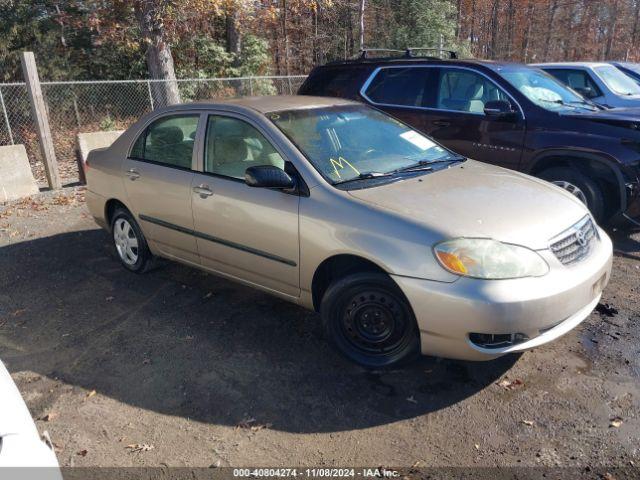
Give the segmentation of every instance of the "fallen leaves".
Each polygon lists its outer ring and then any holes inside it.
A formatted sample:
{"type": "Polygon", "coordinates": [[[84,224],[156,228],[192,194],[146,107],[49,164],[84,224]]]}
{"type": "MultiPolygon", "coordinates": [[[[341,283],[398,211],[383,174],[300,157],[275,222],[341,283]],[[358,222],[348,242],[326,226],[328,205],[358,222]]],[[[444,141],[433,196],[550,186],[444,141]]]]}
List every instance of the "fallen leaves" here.
{"type": "Polygon", "coordinates": [[[519,379],[509,380],[506,378],[497,383],[498,386],[502,387],[507,390],[512,390],[519,387],[524,385],[523,381],[519,379]]]}
{"type": "Polygon", "coordinates": [[[407,400],[407,401],[411,403],[417,404],[419,402],[413,397],[415,396],[411,396],[405,399],[407,400]]]}
{"type": "Polygon", "coordinates": [[[156,448],[152,445],[144,443],[142,444],[135,443],[137,444],[131,444],[126,446],[125,449],[129,450],[132,453],[138,453],[147,452],[156,448]]]}
{"type": "Polygon", "coordinates": [[[92,390],[86,394],[85,399],[86,400],[96,395],[97,394],[96,390],[92,390]]]}
{"type": "Polygon", "coordinates": [[[623,420],[621,417],[617,416],[611,419],[609,425],[610,428],[618,428],[623,424],[623,420]]]}
{"type": "Polygon", "coordinates": [[[77,452],[76,451],[76,455],[84,457],[88,454],[88,450],[84,449],[77,452]]]}
{"type": "Polygon", "coordinates": [[[46,421],[44,422],[49,422],[58,417],[58,414],[54,412],[51,412],[39,418],[39,420],[46,421]]]}
{"type": "Polygon", "coordinates": [[[269,428],[273,425],[269,423],[263,424],[258,424],[255,418],[251,417],[247,417],[238,423],[235,428],[236,430],[241,429],[248,429],[252,431],[252,432],[256,432],[260,430],[269,428]]]}
{"type": "Polygon", "coordinates": [[[527,426],[534,426],[535,422],[531,420],[522,420],[522,423],[527,426]]]}

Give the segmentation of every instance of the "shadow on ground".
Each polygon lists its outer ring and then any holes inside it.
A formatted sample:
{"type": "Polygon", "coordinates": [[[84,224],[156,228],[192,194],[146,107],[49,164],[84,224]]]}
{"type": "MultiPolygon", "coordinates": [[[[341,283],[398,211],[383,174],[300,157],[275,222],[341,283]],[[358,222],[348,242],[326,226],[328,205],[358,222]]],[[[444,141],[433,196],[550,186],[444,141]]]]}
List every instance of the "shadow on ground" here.
{"type": "Polygon", "coordinates": [[[640,260],[640,229],[618,229],[608,232],[614,242],[614,249],[616,254],[628,258],[636,260],[640,260]]]}
{"type": "Polygon", "coordinates": [[[486,363],[440,361],[426,357],[403,370],[369,373],[343,359],[323,340],[318,315],[262,293],[170,262],[142,277],[125,271],[115,260],[104,231],[88,230],[33,240],[0,248],[0,356],[13,371],[29,370],[104,394],[127,404],[163,413],[216,424],[235,425],[249,416],[278,430],[297,432],[320,432],[350,430],[385,424],[435,411],[467,398],[500,378],[518,358],[513,356],[486,363]]]}

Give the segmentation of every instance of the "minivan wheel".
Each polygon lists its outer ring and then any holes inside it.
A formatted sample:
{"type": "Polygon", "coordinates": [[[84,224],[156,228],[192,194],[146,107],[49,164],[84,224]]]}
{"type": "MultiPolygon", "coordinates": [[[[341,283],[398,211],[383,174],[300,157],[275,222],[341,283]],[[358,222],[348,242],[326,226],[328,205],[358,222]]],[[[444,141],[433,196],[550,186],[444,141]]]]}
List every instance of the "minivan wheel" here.
{"type": "Polygon", "coordinates": [[[356,273],[343,278],[331,284],[324,295],[321,305],[321,313],[325,332],[340,352],[353,361],[367,368],[376,368],[396,366],[414,359],[420,354],[420,344],[417,324],[411,308],[400,289],[388,276],[380,273],[356,273]]]}
{"type": "Polygon", "coordinates": [[[118,258],[123,266],[129,270],[136,273],[142,273],[147,270],[152,260],[152,256],[148,248],[146,240],[139,226],[131,214],[126,209],[117,209],[114,213],[111,223],[111,229],[112,237],[118,258]]]}
{"type": "Polygon", "coordinates": [[[604,195],[600,186],[593,180],[576,169],[568,167],[555,167],[542,171],[538,176],[566,190],[587,206],[598,223],[604,222],[605,206],[604,195]]]}

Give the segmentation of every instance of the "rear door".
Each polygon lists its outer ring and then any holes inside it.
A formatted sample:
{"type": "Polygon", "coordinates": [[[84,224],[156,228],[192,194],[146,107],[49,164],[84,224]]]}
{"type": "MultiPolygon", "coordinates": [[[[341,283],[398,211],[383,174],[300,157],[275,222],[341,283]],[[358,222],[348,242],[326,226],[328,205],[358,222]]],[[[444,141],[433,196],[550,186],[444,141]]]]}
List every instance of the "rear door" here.
{"type": "Polygon", "coordinates": [[[525,131],[525,119],[515,101],[499,86],[483,74],[467,67],[441,66],[428,66],[382,67],[372,76],[363,89],[363,94],[370,102],[432,137],[450,149],[464,156],[514,169],[518,168],[521,156],[525,131]],[[508,120],[489,117],[484,114],[484,105],[490,100],[506,100],[519,111],[516,117],[508,120]]]}
{"type": "Polygon", "coordinates": [[[197,264],[199,259],[195,239],[191,233],[193,226],[193,219],[191,205],[191,187],[194,175],[193,168],[196,159],[194,145],[200,114],[193,112],[166,114],[153,121],[140,135],[134,144],[128,157],[124,163],[124,180],[128,198],[128,203],[146,236],[164,255],[197,264]]]}
{"type": "Polygon", "coordinates": [[[299,196],[272,189],[248,187],[244,180],[245,171],[249,166],[272,165],[285,170],[285,160],[265,131],[245,117],[222,113],[208,115],[203,150],[201,172],[196,173],[193,182],[192,200],[195,232],[202,265],[213,270],[291,297],[299,297],[299,251],[298,214],[299,196]]]}

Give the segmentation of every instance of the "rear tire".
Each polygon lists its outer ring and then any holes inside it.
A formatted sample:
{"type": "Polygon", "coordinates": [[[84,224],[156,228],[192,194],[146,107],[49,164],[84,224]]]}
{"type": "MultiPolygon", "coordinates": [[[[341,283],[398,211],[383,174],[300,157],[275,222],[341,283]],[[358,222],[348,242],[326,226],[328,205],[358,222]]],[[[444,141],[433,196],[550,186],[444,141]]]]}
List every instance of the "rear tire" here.
{"type": "Polygon", "coordinates": [[[538,176],[566,190],[584,203],[589,209],[596,222],[600,223],[605,220],[605,201],[603,192],[599,184],[575,168],[567,167],[553,167],[541,172],[538,176]]]}
{"type": "Polygon", "coordinates": [[[379,368],[397,366],[417,358],[420,353],[420,339],[416,321],[411,308],[403,293],[387,275],[379,273],[358,273],[347,276],[332,283],[323,297],[320,310],[326,335],[340,352],[351,360],[367,368],[379,368]]]}
{"type": "Polygon", "coordinates": [[[150,266],[153,258],[141,229],[129,211],[122,208],[117,208],[112,216],[111,225],[112,238],[116,252],[121,264],[127,269],[135,273],[144,273],[150,266]]]}

